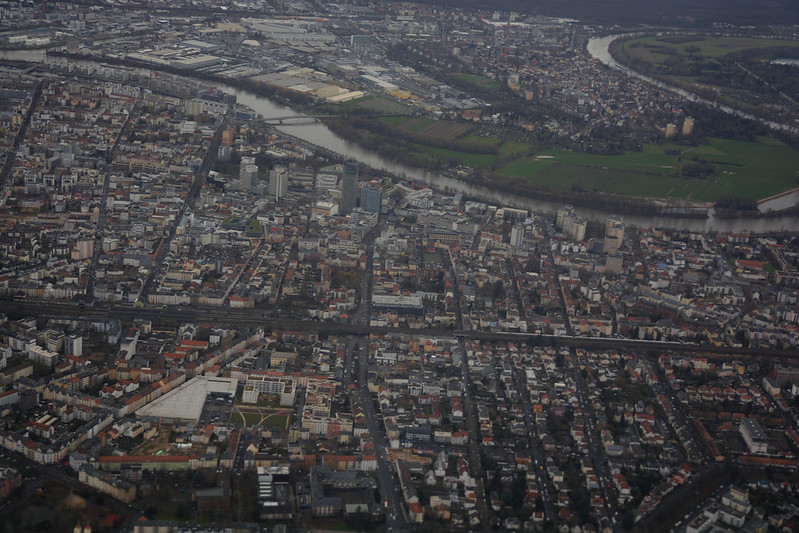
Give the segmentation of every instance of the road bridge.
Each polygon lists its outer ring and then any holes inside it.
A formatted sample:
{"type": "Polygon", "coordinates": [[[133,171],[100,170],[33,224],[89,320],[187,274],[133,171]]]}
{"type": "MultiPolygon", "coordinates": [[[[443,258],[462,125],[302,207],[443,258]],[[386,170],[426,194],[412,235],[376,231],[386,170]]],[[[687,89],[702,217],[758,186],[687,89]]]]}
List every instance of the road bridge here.
{"type": "Polygon", "coordinates": [[[264,117],[264,121],[268,124],[276,125],[280,125],[288,123],[294,124],[308,121],[315,122],[321,119],[331,117],[331,115],[288,115],[290,116],[268,117],[264,117]]]}

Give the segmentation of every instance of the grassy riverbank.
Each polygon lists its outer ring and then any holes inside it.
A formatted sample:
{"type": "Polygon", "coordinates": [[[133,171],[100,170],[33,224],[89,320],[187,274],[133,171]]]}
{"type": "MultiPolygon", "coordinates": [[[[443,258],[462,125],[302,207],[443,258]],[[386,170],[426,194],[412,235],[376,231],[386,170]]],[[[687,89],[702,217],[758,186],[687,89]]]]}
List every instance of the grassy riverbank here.
{"type": "Polygon", "coordinates": [[[799,161],[799,152],[774,138],[762,137],[756,142],[709,139],[707,143],[695,147],[666,144],[645,144],[641,152],[627,152],[617,155],[598,155],[560,150],[549,150],[527,157],[515,160],[496,170],[497,176],[524,179],[533,186],[548,189],[560,189],[573,187],[604,192],[663,198],[677,198],[710,203],[728,195],[764,198],[796,186],[799,161]],[[690,170],[704,164],[705,174],[690,176],[690,170]]]}

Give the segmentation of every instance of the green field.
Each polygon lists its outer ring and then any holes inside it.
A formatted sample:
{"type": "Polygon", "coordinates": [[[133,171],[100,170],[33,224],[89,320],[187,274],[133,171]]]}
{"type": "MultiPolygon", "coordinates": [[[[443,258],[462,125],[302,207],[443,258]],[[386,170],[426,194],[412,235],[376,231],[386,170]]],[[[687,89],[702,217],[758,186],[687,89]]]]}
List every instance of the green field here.
{"type": "Polygon", "coordinates": [[[441,148],[432,147],[418,144],[411,145],[415,150],[414,155],[422,161],[430,159],[437,159],[443,161],[456,161],[460,164],[474,168],[478,168],[489,165],[497,156],[490,154],[474,154],[441,148]]]}
{"type": "Polygon", "coordinates": [[[766,39],[689,35],[669,35],[640,37],[614,43],[615,54],[621,62],[636,70],[690,90],[702,92],[705,96],[753,114],[760,114],[781,122],[785,119],[780,113],[769,109],[775,103],[787,106],[795,113],[799,94],[794,75],[780,67],[771,65],[771,60],[783,57],[799,57],[799,41],[780,39],[766,39]]]}
{"type": "Polygon", "coordinates": [[[263,417],[259,414],[247,412],[243,413],[236,412],[231,414],[230,422],[237,425],[241,425],[247,427],[252,427],[256,426],[265,427],[272,427],[287,428],[289,418],[287,415],[279,414],[265,414],[263,417]]]}
{"type": "Polygon", "coordinates": [[[351,112],[357,110],[365,110],[382,115],[405,115],[410,114],[410,108],[406,105],[384,96],[370,94],[363,97],[339,104],[324,104],[318,107],[320,111],[325,111],[328,106],[331,106],[339,112],[351,112]]]}
{"type": "Polygon", "coordinates": [[[507,178],[522,178],[534,186],[549,189],[562,189],[575,186],[588,190],[662,198],[683,198],[695,201],[714,201],[728,194],[735,194],[757,198],[764,198],[784,191],[796,186],[799,169],[799,152],[773,138],[762,138],[756,143],[710,138],[709,143],[694,147],[671,145],[645,145],[641,152],[628,152],[621,155],[597,155],[561,150],[551,150],[513,161],[496,171],[497,175],[507,178]],[[716,170],[705,178],[690,178],[679,175],[683,166],[698,160],[707,161],[716,170]],[[681,150],[680,156],[667,154],[670,150],[681,150]]]}
{"type": "Polygon", "coordinates": [[[451,73],[451,77],[465,84],[474,86],[482,89],[492,91],[502,89],[502,82],[481,76],[462,73],[451,73]]]}
{"type": "Polygon", "coordinates": [[[508,158],[522,156],[530,150],[531,144],[482,136],[474,134],[476,128],[472,123],[440,120],[427,118],[396,116],[388,116],[375,119],[385,124],[389,124],[401,131],[413,133],[420,142],[409,142],[407,146],[411,156],[422,165],[433,164],[437,161],[447,163],[454,162],[473,168],[480,168],[490,165],[497,157],[508,158]],[[462,150],[424,144],[425,139],[429,139],[494,146],[498,149],[498,154],[472,153],[467,149],[462,150]]]}
{"type": "Polygon", "coordinates": [[[387,116],[385,117],[381,117],[376,120],[382,122],[396,126],[399,126],[411,119],[405,116],[387,116]]]}
{"type": "Polygon", "coordinates": [[[499,156],[503,157],[520,156],[526,154],[531,148],[530,144],[507,140],[503,142],[500,146],[499,151],[499,156]]]}
{"type": "Polygon", "coordinates": [[[799,48],[799,42],[791,40],[775,39],[764,39],[733,37],[694,36],[667,36],[663,37],[643,37],[630,39],[622,42],[619,49],[624,55],[631,58],[636,57],[647,62],[661,62],[670,57],[676,56],[706,58],[717,58],[740,51],[761,48],[786,47],[799,48]]]}
{"type": "Polygon", "coordinates": [[[426,129],[439,122],[434,119],[428,118],[416,118],[412,119],[402,126],[411,131],[417,133],[421,132],[426,129]]]}

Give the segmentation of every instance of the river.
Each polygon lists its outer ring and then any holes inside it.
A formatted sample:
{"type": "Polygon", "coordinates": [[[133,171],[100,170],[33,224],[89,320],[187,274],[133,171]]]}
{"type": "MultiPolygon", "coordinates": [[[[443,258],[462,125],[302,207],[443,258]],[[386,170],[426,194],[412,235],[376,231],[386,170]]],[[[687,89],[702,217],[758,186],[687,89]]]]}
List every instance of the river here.
{"type": "MultiPolygon", "coordinates": [[[[440,174],[400,164],[388,159],[336,135],[320,122],[278,126],[280,131],[299,139],[347,157],[356,159],[375,169],[382,170],[402,178],[427,184],[437,189],[454,193],[459,192],[486,202],[527,209],[538,212],[554,213],[563,203],[545,201],[501,192],[486,186],[481,186],[463,182],[440,174]]],[[[709,218],[693,218],[629,215],[624,215],[626,224],[638,227],[653,227],[704,232],[733,232],[750,231],[760,233],[776,231],[792,231],[799,227],[799,216],[788,217],[731,219],[715,218],[711,209],[709,218]]],[[[265,118],[294,116],[301,117],[302,113],[229,85],[218,85],[220,89],[235,95],[238,102],[251,108],[265,118]]],[[[0,58],[40,62],[44,54],[40,51],[0,51],[0,58]]],[[[596,58],[594,51],[604,49],[605,57],[613,62],[607,48],[614,37],[593,38],[589,42],[589,52],[596,58]]],[[[604,222],[611,212],[596,209],[576,208],[576,212],[586,219],[604,222]]],[[[793,196],[780,198],[780,203],[791,203],[793,196]]],[[[794,193],[799,201],[799,191],[794,193]]]]}

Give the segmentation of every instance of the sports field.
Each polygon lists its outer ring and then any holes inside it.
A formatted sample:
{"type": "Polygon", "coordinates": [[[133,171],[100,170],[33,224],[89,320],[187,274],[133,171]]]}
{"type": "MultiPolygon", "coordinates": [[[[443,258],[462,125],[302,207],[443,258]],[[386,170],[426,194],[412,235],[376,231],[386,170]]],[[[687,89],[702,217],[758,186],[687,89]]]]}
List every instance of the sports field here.
{"type": "Polygon", "coordinates": [[[499,176],[525,179],[533,186],[551,189],[562,189],[576,186],[586,190],[664,198],[683,198],[695,201],[715,201],[729,193],[763,199],[796,186],[799,173],[799,152],[774,138],[761,138],[755,143],[710,138],[708,143],[695,147],[671,145],[644,145],[642,152],[629,152],[619,155],[597,155],[561,150],[549,150],[511,162],[494,172],[499,176]],[[711,165],[713,172],[704,177],[687,177],[682,175],[685,165],[700,163],[711,165]]]}

